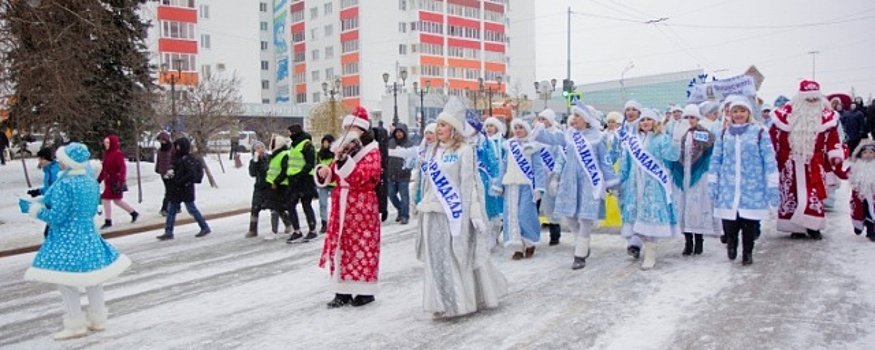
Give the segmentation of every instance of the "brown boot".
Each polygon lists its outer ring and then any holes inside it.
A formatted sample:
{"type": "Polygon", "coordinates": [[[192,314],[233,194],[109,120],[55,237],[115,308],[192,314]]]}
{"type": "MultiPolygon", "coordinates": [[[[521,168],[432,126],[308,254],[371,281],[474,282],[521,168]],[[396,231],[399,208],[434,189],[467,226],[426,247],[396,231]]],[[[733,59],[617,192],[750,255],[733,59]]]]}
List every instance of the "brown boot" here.
{"type": "Polygon", "coordinates": [[[535,246],[530,246],[532,247],[527,247],[525,250],[525,258],[531,258],[534,254],[535,250],[535,246]]]}
{"type": "Polygon", "coordinates": [[[512,260],[520,260],[524,258],[524,253],[522,252],[515,252],[512,257],[512,260]]]}

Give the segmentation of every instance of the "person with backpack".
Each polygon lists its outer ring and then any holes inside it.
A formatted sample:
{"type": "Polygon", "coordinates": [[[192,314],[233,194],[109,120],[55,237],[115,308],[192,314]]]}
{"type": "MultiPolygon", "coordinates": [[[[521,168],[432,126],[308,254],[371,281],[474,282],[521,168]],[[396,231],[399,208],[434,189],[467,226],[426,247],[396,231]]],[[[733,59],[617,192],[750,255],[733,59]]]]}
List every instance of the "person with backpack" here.
{"type": "Polygon", "coordinates": [[[188,138],[183,137],[174,141],[175,157],[171,169],[163,176],[170,181],[167,192],[168,206],[164,234],[155,237],[161,241],[173,239],[176,214],[180,211],[180,207],[183,202],[188,212],[199,225],[200,230],[194,237],[203,237],[211,233],[211,229],[195,204],[195,184],[202,182],[203,172],[203,166],[200,161],[190,154],[191,144],[188,138]]]}

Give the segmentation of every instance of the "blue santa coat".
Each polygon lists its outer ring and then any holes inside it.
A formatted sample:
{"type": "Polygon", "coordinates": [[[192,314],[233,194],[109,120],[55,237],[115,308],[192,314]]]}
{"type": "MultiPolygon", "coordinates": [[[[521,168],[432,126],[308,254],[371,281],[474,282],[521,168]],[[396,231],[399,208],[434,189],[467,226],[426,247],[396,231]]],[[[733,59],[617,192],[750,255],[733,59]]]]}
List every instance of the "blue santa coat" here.
{"type": "Polygon", "coordinates": [[[751,220],[763,220],[769,218],[769,203],[777,204],[779,198],[778,183],[779,177],[774,152],[768,132],[758,124],[748,124],[744,132],[737,136],[733,135],[728,131],[718,134],[710,164],[708,178],[714,209],[714,216],[725,220],[735,220],[738,216],[751,220]]]}
{"type": "Polygon", "coordinates": [[[122,273],[131,263],[129,259],[120,253],[100,236],[93,220],[99,200],[99,186],[94,178],[83,173],[77,174],[73,171],[62,175],[48,191],[43,199],[44,207],[34,204],[31,208],[30,214],[49,224],[49,233],[25,275],[25,279],[72,286],[91,286],[99,284],[122,273]]]}
{"type": "MultiPolygon", "coordinates": [[[[521,185],[504,185],[504,201],[505,209],[502,214],[503,222],[505,245],[511,245],[516,244],[510,236],[511,225],[519,225],[520,235],[531,243],[537,244],[540,239],[540,225],[536,203],[533,199],[533,190],[531,185],[527,183],[521,185]],[[508,218],[508,206],[515,206],[519,210],[516,218],[508,218]],[[507,194],[510,186],[515,186],[519,189],[518,194],[515,198],[507,194]]],[[[535,181],[534,186],[536,190],[544,191],[544,166],[537,154],[542,146],[534,142],[528,141],[522,141],[519,146],[522,151],[526,145],[534,146],[532,156],[525,156],[532,168],[535,181]]],[[[499,179],[504,179],[508,166],[517,166],[508,164],[514,161],[508,142],[505,142],[503,159],[500,165],[499,179]]]]}
{"type": "MultiPolygon", "coordinates": [[[[621,193],[619,198],[623,223],[631,226],[634,233],[652,237],[669,237],[679,234],[677,223],[678,223],[676,210],[673,203],[668,203],[665,190],[658,180],[645,173],[641,174],[643,188],[639,189],[636,177],[640,167],[635,162],[627,147],[624,146],[620,161],[620,169],[621,193]]],[[[663,168],[668,171],[668,162],[678,160],[680,156],[680,148],[672,144],[671,136],[663,134],[651,134],[645,138],[643,134],[639,134],[639,140],[650,155],[662,163],[663,168]]],[[[627,235],[633,232],[623,232],[627,235]]]]}
{"type": "MultiPolygon", "coordinates": [[[[594,199],[592,185],[585,169],[581,167],[573,145],[567,144],[565,133],[573,132],[571,130],[551,132],[544,130],[535,133],[535,139],[541,143],[563,147],[565,162],[561,173],[559,188],[555,206],[554,216],[570,217],[574,219],[601,220],[605,218],[605,208],[604,199],[594,199]]],[[[606,185],[606,189],[615,186],[619,180],[613,168],[605,138],[600,131],[590,128],[581,131],[594,153],[606,185]]]]}
{"type": "Polygon", "coordinates": [[[487,218],[491,219],[502,215],[503,199],[501,196],[490,196],[489,189],[492,184],[493,180],[498,178],[500,170],[499,160],[495,147],[495,143],[489,141],[484,135],[478,134],[475,147],[478,166],[478,170],[485,194],[485,206],[487,218]]]}

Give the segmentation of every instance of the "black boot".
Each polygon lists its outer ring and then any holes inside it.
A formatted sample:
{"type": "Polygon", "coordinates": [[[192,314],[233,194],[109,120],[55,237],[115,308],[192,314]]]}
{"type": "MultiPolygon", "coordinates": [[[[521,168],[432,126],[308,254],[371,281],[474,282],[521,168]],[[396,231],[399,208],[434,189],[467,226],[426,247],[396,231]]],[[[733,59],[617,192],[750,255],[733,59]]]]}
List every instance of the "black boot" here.
{"type": "Polygon", "coordinates": [[[549,245],[552,246],[558,245],[560,243],[561,231],[561,226],[558,224],[550,224],[548,225],[549,229],[550,237],[549,245]]]}
{"type": "Polygon", "coordinates": [[[582,257],[574,256],[574,258],[572,266],[572,270],[578,270],[584,268],[586,264],[586,257],[582,257]]]}
{"type": "Polygon", "coordinates": [[[376,300],[375,299],[374,296],[370,295],[357,295],[351,300],[350,304],[355,307],[363,306],[372,302],[376,300]]]}
{"type": "Polygon", "coordinates": [[[627,254],[631,256],[635,259],[639,259],[641,250],[638,246],[631,245],[627,247],[627,254]]]}
{"type": "Polygon", "coordinates": [[[323,220],[322,219],[321,224],[320,233],[323,234],[327,233],[327,222],[323,220]]]}
{"type": "Polygon", "coordinates": [[[685,240],[685,244],[684,248],[682,252],[682,255],[687,256],[691,255],[693,251],[693,234],[691,233],[684,233],[685,240]]]}
{"type": "Polygon", "coordinates": [[[134,212],[130,213],[131,219],[132,217],[131,223],[135,223],[140,215],[137,211],[132,211],[134,212]]]}
{"type": "Polygon", "coordinates": [[[104,224],[99,228],[102,230],[107,228],[112,227],[112,220],[107,219],[104,224]]]}
{"type": "Polygon", "coordinates": [[[752,257],[752,253],[754,246],[756,238],[756,231],[752,232],[746,232],[742,231],[742,265],[751,265],[753,262],[752,257]]]}
{"type": "Polygon", "coordinates": [[[701,255],[703,252],[703,235],[701,234],[695,234],[694,237],[694,243],[693,254],[696,255],[701,255]]]}
{"type": "Polygon", "coordinates": [[[727,236],[727,256],[729,260],[735,260],[737,256],[738,240],[737,232],[736,234],[727,236]]]}
{"type": "Polygon", "coordinates": [[[348,304],[352,301],[352,296],[349,294],[336,294],[334,299],[327,303],[327,307],[330,309],[336,308],[344,306],[348,304]]]}
{"type": "Polygon", "coordinates": [[[245,238],[248,238],[255,237],[259,234],[257,233],[258,227],[258,215],[251,215],[250,220],[249,228],[247,233],[245,234],[245,238]]]}
{"type": "Polygon", "coordinates": [[[821,232],[818,230],[813,230],[809,229],[808,231],[807,229],[807,233],[810,238],[814,240],[822,240],[823,237],[822,236],[821,232]]]}

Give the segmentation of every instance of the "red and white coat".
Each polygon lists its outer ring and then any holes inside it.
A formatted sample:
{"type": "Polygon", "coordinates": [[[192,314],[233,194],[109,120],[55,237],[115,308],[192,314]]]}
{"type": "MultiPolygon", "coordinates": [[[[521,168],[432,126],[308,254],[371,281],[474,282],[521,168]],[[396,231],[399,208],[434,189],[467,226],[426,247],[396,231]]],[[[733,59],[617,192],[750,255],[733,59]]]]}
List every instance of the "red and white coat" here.
{"type": "Polygon", "coordinates": [[[378,143],[374,141],[365,146],[338,168],[335,162],[328,167],[332,170],[331,180],[337,183],[336,189],[332,192],[330,218],[319,264],[322,268],[328,266],[331,276],[330,282],[332,291],[340,294],[373,295],[377,293],[381,231],[379,205],[375,189],[379,183],[382,174],[381,159],[378,143]]]}
{"type": "Polygon", "coordinates": [[[806,229],[821,230],[825,228],[825,210],[823,202],[827,195],[826,184],[829,178],[834,178],[831,162],[844,160],[844,153],[837,129],[839,115],[830,109],[824,109],[821,118],[821,123],[815,141],[814,155],[806,165],[792,159],[789,137],[792,114],[792,104],[787,104],[774,112],[773,123],[769,131],[774,148],[779,172],[779,182],[780,202],[778,208],[777,231],[806,233],[806,229]]]}

